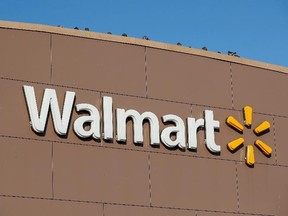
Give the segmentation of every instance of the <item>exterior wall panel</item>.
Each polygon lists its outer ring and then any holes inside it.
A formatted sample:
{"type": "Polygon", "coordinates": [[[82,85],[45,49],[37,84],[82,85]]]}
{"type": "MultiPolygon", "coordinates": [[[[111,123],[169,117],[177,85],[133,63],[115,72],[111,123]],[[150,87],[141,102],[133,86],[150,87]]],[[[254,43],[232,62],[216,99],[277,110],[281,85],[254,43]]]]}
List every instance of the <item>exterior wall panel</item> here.
{"type": "Polygon", "coordinates": [[[1,214],[6,216],[23,215],[40,215],[44,216],[59,215],[80,216],[78,215],[93,216],[103,215],[103,208],[102,204],[88,203],[75,202],[59,201],[52,200],[34,199],[29,199],[13,198],[7,197],[9,198],[1,198],[0,201],[1,210],[1,214]]]}
{"type": "Polygon", "coordinates": [[[52,198],[52,175],[51,171],[52,155],[52,144],[49,142],[39,142],[31,140],[2,137],[0,139],[0,176],[1,174],[0,183],[0,193],[4,195],[15,196],[22,196],[44,198],[52,198]]]}
{"type": "Polygon", "coordinates": [[[231,81],[230,74],[230,64],[227,62],[218,61],[202,57],[160,50],[158,49],[153,49],[147,48],[147,61],[148,83],[148,95],[152,98],[162,99],[180,102],[204,105],[212,105],[218,107],[231,108],[231,98],[230,85],[231,81]]]}
{"type": "Polygon", "coordinates": [[[288,86],[287,88],[288,77],[286,73],[279,73],[275,71],[271,71],[257,68],[253,67],[249,67],[244,65],[232,64],[233,81],[234,103],[234,107],[237,109],[242,109],[248,102],[258,112],[272,115],[276,115],[287,116],[288,103],[285,99],[288,93],[288,86]]]}
{"type": "Polygon", "coordinates": [[[288,119],[283,117],[275,117],[275,124],[276,132],[275,130],[276,144],[276,149],[277,147],[276,156],[277,164],[281,165],[288,166],[288,158],[286,154],[286,153],[288,150],[287,137],[288,119]]]}
{"type": "Polygon", "coordinates": [[[239,182],[239,193],[240,201],[239,203],[241,212],[276,215],[279,215],[279,211],[283,211],[281,215],[288,209],[282,204],[285,199],[287,200],[287,168],[270,166],[259,164],[255,170],[247,170],[244,164],[239,164],[238,162],[237,166],[239,182]],[[283,176],[282,178],[279,176],[283,176]]]}
{"type": "Polygon", "coordinates": [[[149,190],[148,157],[147,153],[127,151],[103,148],[64,144],[58,143],[54,145],[54,190],[55,198],[61,199],[72,200],[92,201],[97,202],[142,205],[149,205],[149,190]]]}
{"type": "Polygon", "coordinates": [[[105,211],[105,215],[110,216],[116,216],[121,215],[132,216],[136,215],[143,216],[149,215],[154,216],[172,216],[176,215],[183,216],[196,216],[196,212],[190,210],[172,209],[161,208],[147,207],[123,206],[125,205],[119,206],[121,205],[106,205],[104,211],[105,211]]]}
{"type": "Polygon", "coordinates": [[[54,84],[80,88],[97,90],[101,91],[132,95],[141,96],[145,96],[146,86],[144,65],[145,63],[144,48],[130,45],[125,45],[118,43],[105,42],[97,40],[87,39],[81,39],[74,37],[61,36],[57,35],[52,35],[53,71],[52,83],[54,84]]]}
{"type": "Polygon", "coordinates": [[[235,179],[236,173],[235,162],[233,163],[225,161],[188,157],[172,157],[169,155],[165,155],[151,154],[151,185],[152,191],[151,198],[153,206],[162,206],[167,207],[189,209],[187,208],[198,209],[204,209],[212,211],[220,211],[233,212],[237,211],[237,202],[236,183],[235,179]],[[222,170],[224,166],[226,170],[222,170]]]}
{"type": "Polygon", "coordinates": [[[0,45],[1,49],[0,56],[1,60],[0,69],[0,76],[12,79],[25,80],[44,83],[50,83],[50,66],[51,62],[50,55],[50,34],[46,33],[42,33],[29,31],[16,30],[4,29],[0,29],[0,45]]]}

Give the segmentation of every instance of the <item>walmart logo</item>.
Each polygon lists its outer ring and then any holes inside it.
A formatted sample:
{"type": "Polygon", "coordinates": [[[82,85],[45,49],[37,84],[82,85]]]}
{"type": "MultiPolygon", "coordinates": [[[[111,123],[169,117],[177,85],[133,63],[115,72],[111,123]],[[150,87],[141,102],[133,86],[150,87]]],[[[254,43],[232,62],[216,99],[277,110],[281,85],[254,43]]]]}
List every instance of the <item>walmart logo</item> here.
{"type": "MultiPolygon", "coordinates": [[[[244,124],[248,129],[251,128],[252,124],[252,118],[253,116],[252,107],[248,106],[245,106],[243,110],[244,114],[244,124]]],[[[240,133],[244,132],[244,126],[232,116],[230,116],[226,119],[226,123],[231,127],[240,133]]],[[[247,145],[246,148],[246,155],[245,159],[248,166],[253,166],[255,162],[254,151],[254,146],[252,145],[247,145]]],[[[238,150],[244,145],[245,139],[241,137],[237,139],[232,141],[227,144],[228,149],[232,152],[236,152],[238,150]]],[[[256,139],[254,145],[258,147],[266,156],[270,156],[272,152],[272,148],[265,143],[259,139],[256,139]]],[[[264,133],[269,131],[270,125],[269,121],[264,121],[254,129],[254,133],[258,136],[260,136],[264,133]]]]}
{"type": "MultiPolygon", "coordinates": [[[[24,85],[23,88],[31,126],[32,130],[38,134],[45,134],[49,113],[50,111],[52,118],[55,132],[63,138],[67,137],[69,126],[72,125],[74,133],[81,139],[105,140],[110,142],[115,141],[122,144],[127,142],[127,121],[133,121],[133,143],[143,145],[144,141],[144,131],[143,127],[145,120],[149,125],[150,132],[149,135],[149,144],[154,147],[162,144],[169,149],[179,148],[183,150],[188,149],[193,150],[197,150],[198,146],[197,134],[199,129],[203,129],[205,133],[205,144],[208,150],[212,153],[220,155],[221,151],[221,146],[216,141],[215,133],[219,132],[220,126],[220,121],[214,118],[214,114],[213,110],[203,110],[203,118],[199,118],[187,117],[185,121],[179,116],[172,114],[168,114],[161,116],[161,122],[155,113],[148,111],[141,113],[133,109],[113,108],[113,97],[103,96],[100,108],[88,103],[83,103],[75,104],[76,92],[66,91],[62,108],[62,113],[59,104],[57,94],[55,89],[45,89],[42,100],[42,105],[37,104],[34,87],[24,85]],[[74,105],[78,116],[73,124],[70,124],[74,105]],[[159,129],[162,122],[164,129],[159,129]],[[80,115],[84,112],[87,115],[80,115]],[[41,107],[40,112],[37,107],[41,107]]],[[[252,109],[249,105],[244,108],[244,126],[236,119],[232,115],[227,118],[226,123],[231,127],[242,134],[245,126],[249,130],[252,125],[252,109]]],[[[254,145],[261,151],[267,156],[271,156],[272,148],[259,139],[255,139],[255,144],[246,146],[246,162],[248,166],[253,166],[255,162],[254,152],[254,145]]],[[[245,142],[244,137],[241,137],[228,143],[227,147],[231,152],[235,152],[243,146],[245,142]]],[[[254,133],[259,137],[264,133],[269,132],[270,124],[268,121],[264,121],[254,129],[254,133]]]]}

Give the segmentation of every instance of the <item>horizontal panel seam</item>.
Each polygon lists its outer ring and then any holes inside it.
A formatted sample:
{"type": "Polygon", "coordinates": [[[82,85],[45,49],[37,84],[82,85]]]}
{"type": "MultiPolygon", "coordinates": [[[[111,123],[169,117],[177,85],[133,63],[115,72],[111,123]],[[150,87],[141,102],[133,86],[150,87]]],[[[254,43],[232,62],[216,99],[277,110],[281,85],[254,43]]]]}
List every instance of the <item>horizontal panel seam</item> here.
{"type": "Polygon", "coordinates": [[[160,206],[155,206],[132,204],[119,203],[101,202],[95,201],[81,200],[69,199],[53,198],[55,199],[50,198],[46,198],[29,196],[20,196],[12,195],[0,194],[0,197],[9,198],[27,199],[38,200],[56,201],[65,202],[69,202],[84,203],[97,204],[112,205],[125,206],[136,207],[155,208],[162,209],[181,210],[193,211],[204,212],[225,213],[236,214],[249,215],[268,216],[273,216],[275,215],[256,213],[252,213],[227,211],[208,210],[204,209],[190,208],[183,208],[160,206]]]}
{"type": "MultiPolygon", "coordinates": [[[[174,153],[162,152],[156,152],[152,150],[142,149],[143,150],[132,149],[128,147],[128,148],[111,146],[111,144],[103,145],[96,145],[79,143],[71,142],[59,141],[30,138],[24,137],[12,136],[0,134],[0,138],[19,139],[26,140],[30,140],[44,142],[50,142],[64,144],[71,145],[75,145],[93,148],[98,148],[109,149],[126,151],[139,152],[155,154],[169,155],[187,157],[202,159],[216,160],[220,161],[235,162],[245,162],[243,161],[230,159],[220,158],[215,158],[202,156],[194,155],[186,155],[174,153]]],[[[288,167],[288,165],[272,164],[257,162],[259,163],[255,163],[256,166],[258,164],[262,165],[280,167],[288,167]]],[[[120,145],[122,144],[118,144],[116,145],[120,145]]]]}
{"type": "MultiPolygon", "coordinates": [[[[209,105],[192,103],[187,102],[175,101],[166,99],[162,99],[150,97],[134,95],[125,94],[113,92],[92,89],[82,88],[70,86],[55,84],[32,81],[16,79],[5,77],[0,77],[1,80],[6,80],[16,82],[22,82],[35,84],[52,86],[55,87],[69,88],[70,89],[81,90],[90,92],[94,92],[98,93],[116,95],[130,97],[139,98],[149,100],[159,101],[173,103],[179,104],[196,106],[206,108],[212,108],[224,110],[235,111],[242,111],[242,109],[236,109],[221,107],[209,105]]],[[[288,116],[276,114],[267,113],[259,112],[252,112],[255,114],[259,114],[267,116],[273,116],[277,117],[288,118],[288,116]]]]}

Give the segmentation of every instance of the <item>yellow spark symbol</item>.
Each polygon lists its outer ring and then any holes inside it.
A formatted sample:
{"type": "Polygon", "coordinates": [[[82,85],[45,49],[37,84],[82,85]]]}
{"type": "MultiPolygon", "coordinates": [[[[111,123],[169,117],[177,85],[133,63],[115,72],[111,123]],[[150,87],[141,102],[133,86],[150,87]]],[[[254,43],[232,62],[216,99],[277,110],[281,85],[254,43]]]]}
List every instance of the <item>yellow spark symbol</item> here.
{"type": "MultiPolygon", "coordinates": [[[[237,131],[241,133],[244,129],[244,126],[232,116],[230,116],[226,119],[226,123],[231,127],[237,131]]],[[[245,126],[250,127],[251,127],[253,114],[252,107],[248,106],[245,106],[243,110],[244,112],[244,122],[245,126]]],[[[248,145],[246,148],[246,164],[250,166],[253,166],[255,162],[254,151],[253,145],[248,145]]],[[[244,142],[244,138],[241,137],[232,141],[227,144],[228,149],[233,152],[237,151],[241,147],[244,142]]],[[[258,139],[257,139],[254,144],[267,156],[271,155],[272,151],[272,148],[262,141],[258,139]]],[[[268,121],[264,121],[254,129],[254,133],[259,136],[270,128],[270,124],[268,121]]]]}

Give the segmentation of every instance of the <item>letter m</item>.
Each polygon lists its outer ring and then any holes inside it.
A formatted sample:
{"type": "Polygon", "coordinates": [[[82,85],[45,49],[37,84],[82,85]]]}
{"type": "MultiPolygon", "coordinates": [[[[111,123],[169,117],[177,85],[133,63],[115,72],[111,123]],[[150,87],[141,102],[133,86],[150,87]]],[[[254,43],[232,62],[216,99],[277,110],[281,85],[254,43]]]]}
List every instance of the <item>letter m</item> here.
{"type": "Polygon", "coordinates": [[[158,145],[160,144],[159,135],[159,122],[157,117],[154,113],[150,112],[145,112],[141,114],[135,110],[130,109],[130,110],[125,111],[124,109],[118,109],[120,108],[116,109],[117,127],[117,141],[122,141],[126,142],[126,124],[127,118],[132,118],[134,127],[134,142],[137,143],[143,143],[143,122],[145,119],[149,121],[150,127],[150,144],[153,145],[158,145]]]}
{"type": "Polygon", "coordinates": [[[34,87],[24,85],[23,87],[26,101],[28,108],[31,124],[34,131],[38,133],[44,133],[47,121],[48,114],[50,109],[52,113],[52,117],[54,125],[54,128],[57,134],[62,135],[66,135],[72,112],[73,105],[75,97],[75,92],[66,91],[64,102],[62,116],[61,118],[56,91],[53,89],[45,89],[43,97],[42,102],[40,113],[40,115],[38,111],[34,87]]]}

